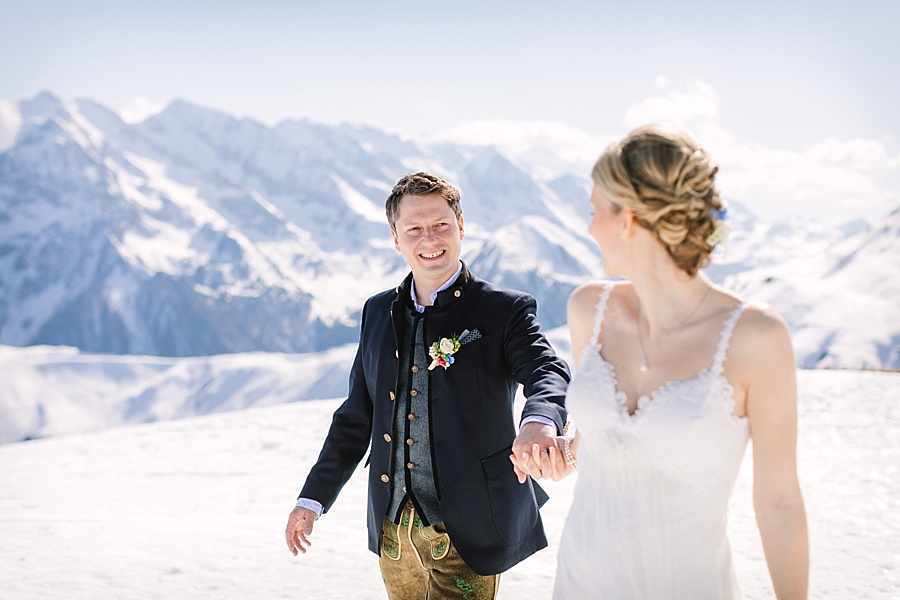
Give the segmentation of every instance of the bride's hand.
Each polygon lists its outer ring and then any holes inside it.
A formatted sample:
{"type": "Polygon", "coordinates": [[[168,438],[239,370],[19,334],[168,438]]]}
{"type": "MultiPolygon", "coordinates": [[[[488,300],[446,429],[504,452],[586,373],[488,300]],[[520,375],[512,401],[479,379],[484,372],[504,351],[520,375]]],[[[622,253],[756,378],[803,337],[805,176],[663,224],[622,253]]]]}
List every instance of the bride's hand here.
{"type": "Polygon", "coordinates": [[[553,456],[554,461],[553,468],[553,479],[558,480],[562,479],[573,473],[577,470],[577,462],[575,459],[575,436],[556,436],[556,446],[553,456]]]}
{"type": "Polygon", "coordinates": [[[561,480],[575,471],[577,467],[573,452],[573,440],[564,436],[555,436],[553,445],[542,451],[538,445],[534,443],[531,453],[525,454],[516,461],[514,456],[510,457],[518,468],[523,470],[529,468],[529,463],[533,461],[536,468],[540,473],[539,479],[551,479],[555,481],[561,480]],[[567,446],[569,450],[568,461],[566,452],[567,446]]]}
{"type": "Polygon", "coordinates": [[[543,450],[537,443],[533,444],[530,452],[525,452],[520,455],[512,454],[509,457],[521,483],[525,481],[526,475],[530,474],[536,479],[551,479],[555,481],[560,480],[574,472],[577,468],[575,454],[579,436],[574,427],[566,423],[566,435],[551,438],[553,443],[543,450]]]}

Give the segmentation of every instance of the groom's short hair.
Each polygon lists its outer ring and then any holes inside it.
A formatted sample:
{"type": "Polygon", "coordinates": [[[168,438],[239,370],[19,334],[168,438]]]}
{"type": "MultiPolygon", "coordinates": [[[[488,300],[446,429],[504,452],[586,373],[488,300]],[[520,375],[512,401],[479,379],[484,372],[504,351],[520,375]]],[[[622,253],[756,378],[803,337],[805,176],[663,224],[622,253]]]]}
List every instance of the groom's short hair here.
{"type": "Polygon", "coordinates": [[[444,179],[426,172],[419,172],[414,174],[408,174],[402,177],[395,185],[385,204],[386,215],[392,231],[396,231],[396,221],[399,215],[399,203],[403,196],[408,195],[422,196],[439,195],[443,197],[455,214],[457,221],[463,216],[460,203],[460,191],[444,179]]]}

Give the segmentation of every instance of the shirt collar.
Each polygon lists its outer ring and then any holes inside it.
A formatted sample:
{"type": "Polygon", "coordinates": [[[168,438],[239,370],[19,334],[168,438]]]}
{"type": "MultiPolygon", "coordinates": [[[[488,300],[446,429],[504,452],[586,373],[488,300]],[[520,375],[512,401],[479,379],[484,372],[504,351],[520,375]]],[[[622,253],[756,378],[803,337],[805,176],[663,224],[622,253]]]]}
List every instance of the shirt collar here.
{"type": "MultiPolygon", "coordinates": [[[[431,304],[433,305],[439,292],[447,289],[454,284],[460,275],[463,267],[461,261],[457,270],[450,278],[430,295],[431,304]]],[[[418,313],[423,313],[426,307],[418,304],[415,289],[415,282],[413,278],[410,287],[410,293],[414,308],[418,313]]]]}

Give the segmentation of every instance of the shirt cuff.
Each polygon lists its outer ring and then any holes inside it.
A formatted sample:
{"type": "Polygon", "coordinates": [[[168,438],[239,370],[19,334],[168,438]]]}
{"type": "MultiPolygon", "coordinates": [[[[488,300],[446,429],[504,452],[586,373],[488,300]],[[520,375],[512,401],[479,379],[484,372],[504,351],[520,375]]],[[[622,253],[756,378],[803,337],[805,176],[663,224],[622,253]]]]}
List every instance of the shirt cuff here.
{"type": "Polygon", "coordinates": [[[541,415],[529,415],[524,417],[520,424],[520,428],[526,424],[532,422],[538,422],[542,424],[552,426],[555,430],[557,427],[556,423],[551,419],[545,416],[541,415]]]}
{"type": "Polygon", "coordinates": [[[321,516],[324,508],[322,504],[314,500],[306,498],[299,498],[296,503],[296,507],[301,507],[315,512],[317,516],[317,520],[321,516]]]}

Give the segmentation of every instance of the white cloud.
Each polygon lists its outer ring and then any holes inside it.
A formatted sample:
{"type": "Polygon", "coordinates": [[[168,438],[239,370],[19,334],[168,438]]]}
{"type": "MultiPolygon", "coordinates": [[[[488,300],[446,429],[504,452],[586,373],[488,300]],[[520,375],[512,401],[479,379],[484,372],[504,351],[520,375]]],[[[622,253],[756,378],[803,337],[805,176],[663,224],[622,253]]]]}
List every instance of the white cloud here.
{"type": "MultiPolygon", "coordinates": [[[[798,151],[754,145],[737,139],[717,122],[716,91],[708,84],[697,80],[680,89],[672,88],[661,96],[653,96],[634,105],[627,111],[626,122],[632,127],[655,121],[665,121],[690,130],[721,167],[718,178],[723,196],[739,201],[764,219],[779,219],[787,216],[802,215],[833,224],[857,218],[876,219],[900,205],[900,156],[892,155],[884,142],[859,138],[845,140],[827,138],[804,150],[798,151]]],[[[433,136],[428,141],[446,140],[473,145],[491,145],[518,161],[538,178],[548,178],[563,172],[586,177],[591,164],[606,145],[620,135],[593,136],[561,123],[540,122],[480,121],[433,136]]],[[[667,86],[671,83],[661,77],[656,82],[667,86]]]]}
{"type": "Polygon", "coordinates": [[[894,191],[898,177],[898,160],[889,156],[883,145],[875,140],[851,140],[843,142],[829,139],[801,152],[770,148],[750,147],[736,143],[720,146],[713,158],[722,166],[719,177],[724,196],[736,198],[764,217],[773,218],[799,214],[827,222],[844,221],[854,217],[870,219],[882,216],[900,204],[900,193],[894,191]]]}
{"type": "Polygon", "coordinates": [[[631,128],[652,122],[667,122],[689,130],[710,153],[721,168],[718,178],[723,195],[740,201],[760,216],[769,219],[801,215],[832,223],[858,218],[876,219],[900,205],[900,155],[892,155],[885,143],[879,140],[858,138],[843,140],[827,138],[802,151],[752,145],[737,139],[720,125],[717,118],[717,92],[711,85],[698,80],[678,89],[665,76],[658,76],[655,83],[664,93],[652,96],[630,107],[625,114],[625,124],[631,128]]]}
{"type": "MultiPolygon", "coordinates": [[[[714,118],[717,113],[717,95],[712,86],[705,82],[698,80],[689,84],[685,91],[672,90],[662,96],[650,97],[635,105],[628,108],[625,115],[625,124],[631,128],[653,122],[666,122],[679,126],[690,129],[690,123],[697,120],[706,120],[714,118]]],[[[668,88],[670,83],[663,75],[656,79],[657,87],[668,88]]]]}
{"type": "Polygon", "coordinates": [[[558,176],[561,171],[581,175],[587,173],[590,166],[605,146],[612,140],[612,136],[600,137],[592,136],[582,131],[558,122],[545,122],[479,121],[438,134],[424,140],[430,142],[444,140],[462,144],[496,147],[507,156],[518,159],[530,169],[532,174],[539,178],[558,176]]]}
{"type": "Polygon", "coordinates": [[[568,146],[587,146],[594,148],[597,142],[595,138],[579,130],[561,123],[544,121],[536,122],[480,121],[455,128],[440,134],[436,137],[458,143],[481,145],[496,145],[511,146],[532,145],[536,143],[556,143],[568,146]]]}
{"type": "Polygon", "coordinates": [[[870,139],[853,139],[842,142],[833,138],[829,138],[811,148],[806,154],[812,159],[823,163],[851,165],[858,168],[887,168],[900,166],[900,155],[891,157],[887,149],[881,141],[870,139]]]}

